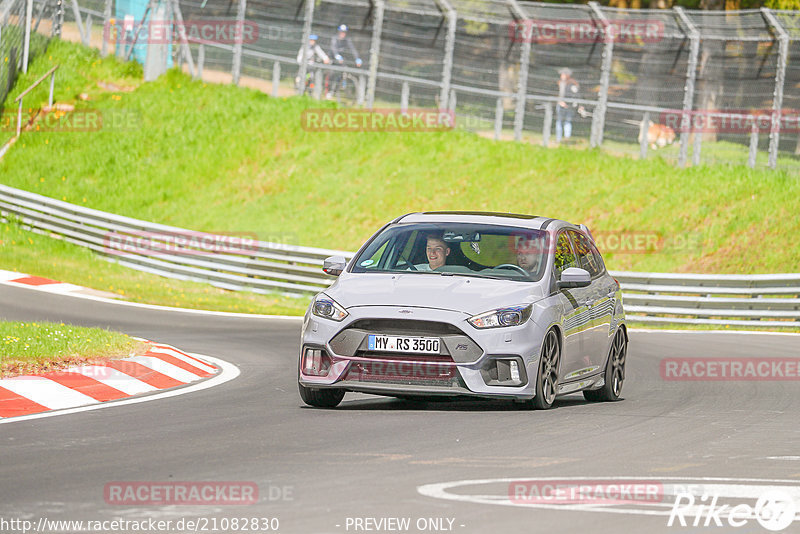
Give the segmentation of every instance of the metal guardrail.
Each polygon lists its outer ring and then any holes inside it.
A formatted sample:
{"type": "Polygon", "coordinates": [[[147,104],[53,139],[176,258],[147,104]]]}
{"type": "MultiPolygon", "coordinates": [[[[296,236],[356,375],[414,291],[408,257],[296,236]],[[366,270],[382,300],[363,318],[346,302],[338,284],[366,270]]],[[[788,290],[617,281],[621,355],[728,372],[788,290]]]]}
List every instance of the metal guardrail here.
{"type": "MultiPolygon", "coordinates": [[[[253,291],[258,293],[279,292],[298,295],[306,295],[318,292],[331,284],[334,279],[321,271],[322,262],[327,256],[340,255],[350,260],[354,253],[349,252],[257,241],[225,253],[206,254],[195,244],[174,245],[175,236],[216,239],[224,237],[139,220],[71,204],[0,184],[0,215],[6,220],[13,218],[32,231],[57,237],[89,249],[124,266],[172,278],[209,283],[224,289],[253,291]],[[141,249],[138,245],[133,251],[117,245],[127,238],[134,239],[145,237],[152,250],[141,249]]],[[[619,272],[612,272],[622,287],[628,321],[649,323],[678,323],[743,326],[800,327],[800,274],[742,275],[713,275],[619,272]]]]}

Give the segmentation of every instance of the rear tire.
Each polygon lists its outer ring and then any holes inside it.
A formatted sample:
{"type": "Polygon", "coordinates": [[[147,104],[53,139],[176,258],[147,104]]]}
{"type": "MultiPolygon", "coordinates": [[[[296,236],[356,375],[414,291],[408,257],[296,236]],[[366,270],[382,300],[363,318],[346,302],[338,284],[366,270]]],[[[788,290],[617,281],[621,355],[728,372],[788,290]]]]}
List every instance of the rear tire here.
{"type": "Polygon", "coordinates": [[[307,405],[322,408],[334,408],[341,402],[345,394],[344,389],[314,389],[306,387],[298,383],[299,392],[302,399],[307,405]]]}
{"type": "Polygon", "coordinates": [[[610,350],[604,375],[605,383],[602,388],[595,390],[583,390],[584,397],[587,401],[598,402],[611,402],[619,400],[625,376],[625,367],[627,351],[627,342],[622,328],[619,328],[616,333],[610,350]]]}

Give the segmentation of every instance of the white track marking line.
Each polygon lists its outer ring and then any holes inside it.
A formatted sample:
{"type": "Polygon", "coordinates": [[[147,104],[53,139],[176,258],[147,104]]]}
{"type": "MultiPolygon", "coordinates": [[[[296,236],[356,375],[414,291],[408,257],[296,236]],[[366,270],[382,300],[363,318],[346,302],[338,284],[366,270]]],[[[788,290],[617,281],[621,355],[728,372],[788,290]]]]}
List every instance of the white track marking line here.
{"type": "Polygon", "coordinates": [[[181,395],[213,387],[237,378],[241,371],[234,365],[228,362],[214,357],[192,353],[187,353],[191,356],[210,361],[220,368],[221,372],[215,376],[199,383],[146,396],[94,404],[93,405],[15,417],[0,419],[0,425],[13,423],[36,419],[52,417],[125,405],[152,401],[181,395]]]}
{"type": "Polygon", "coordinates": [[[0,386],[50,409],[70,408],[99,402],[93,398],[44,377],[17,377],[0,380],[0,386]]]}
{"type": "Polygon", "coordinates": [[[159,389],[113,368],[102,366],[82,366],[69,368],[65,371],[81,374],[122,392],[128,395],[134,395],[156,391],[159,389]]]}
{"type": "Polygon", "coordinates": [[[217,372],[215,368],[204,363],[200,362],[193,358],[189,357],[182,353],[174,349],[161,347],[160,345],[149,349],[148,353],[152,353],[169,355],[181,360],[190,365],[200,370],[211,373],[217,372]]]}
{"type": "MultiPolygon", "coordinates": [[[[293,316],[237,313],[173,307],[139,303],[101,297],[93,295],[88,295],[75,292],[64,293],[65,296],[105,303],[161,311],[180,313],[202,314],[215,316],[254,319],[268,319],[298,321],[303,321],[303,316],[293,316]]],[[[31,286],[7,281],[0,279],[0,284],[9,286],[37,291],[47,291],[38,286],[31,286]]],[[[23,273],[14,273],[17,278],[28,276],[23,273]]],[[[307,302],[310,302],[312,297],[310,295],[307,302]]]]}
{"type": "Polygon", "coordinates": [[[138,357],[128,358],[123,361],[138,363],[155,371],[174,379],[184,383],[189,383],[198,380],[200,376],[158,358],[150,356],[136,356],[138,357]]]}

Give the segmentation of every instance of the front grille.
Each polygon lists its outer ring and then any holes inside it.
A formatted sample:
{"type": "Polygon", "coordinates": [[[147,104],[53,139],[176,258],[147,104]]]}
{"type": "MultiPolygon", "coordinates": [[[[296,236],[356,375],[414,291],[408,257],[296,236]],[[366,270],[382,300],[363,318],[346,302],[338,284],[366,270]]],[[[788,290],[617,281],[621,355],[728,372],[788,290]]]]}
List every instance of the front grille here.
{"type": "Polygon", "coordinates": [[[439,335],[465,335],[462,331],[453,325],[446,323],[429,321],[402,319],[379,319],[362,319],[355,321],[347,327],[350,329],[357,329],[379,334],[412,335],[410,334],[423,336],[430,335],[434,336],[439,335]]]}
{"type": "Polygon", "coordinates": [[[387,352],[383,352],[364,350],[359,350],[355,352],[355,357],[375,359],[390,360],[401,362],[411,362],[450,363],[454,362],[451,356],[447,354],[425,354],[409,353],[387,352]]]}

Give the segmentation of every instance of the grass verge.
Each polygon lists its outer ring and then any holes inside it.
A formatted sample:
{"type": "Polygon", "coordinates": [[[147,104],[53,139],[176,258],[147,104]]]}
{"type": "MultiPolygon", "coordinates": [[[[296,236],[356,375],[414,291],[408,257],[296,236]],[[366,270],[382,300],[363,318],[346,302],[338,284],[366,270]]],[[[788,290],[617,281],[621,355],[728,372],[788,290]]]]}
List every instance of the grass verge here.
{"type": "Polygon", "coordinates": [[[76,327],[63,324],[44,322],[12,322],[0,321],[0,377],[4,378],[20,375],[37,374],[76,365],[84,365],[141,354],[145,351],[146,344],[121,333],[95,328],[76,327]]]}

